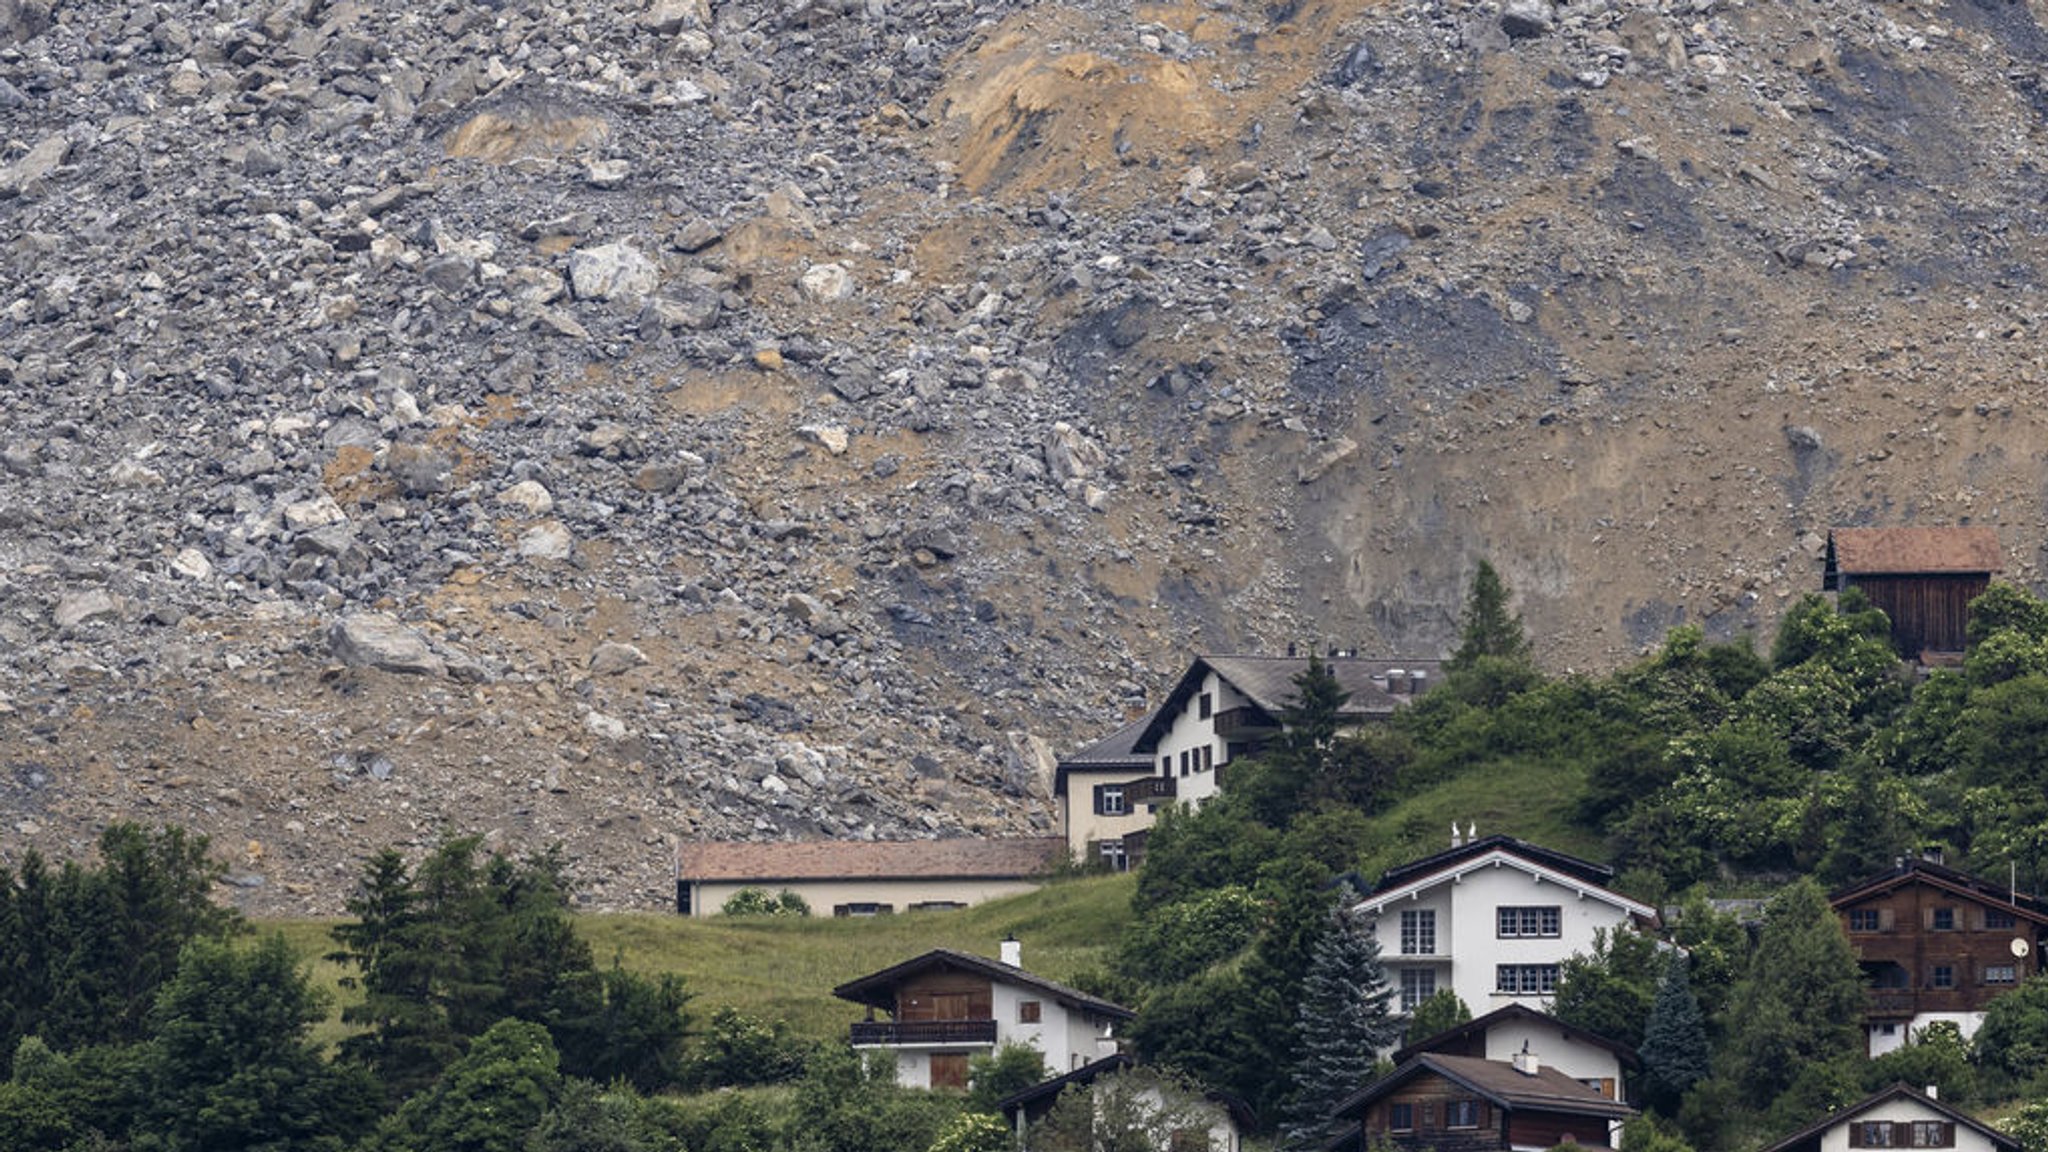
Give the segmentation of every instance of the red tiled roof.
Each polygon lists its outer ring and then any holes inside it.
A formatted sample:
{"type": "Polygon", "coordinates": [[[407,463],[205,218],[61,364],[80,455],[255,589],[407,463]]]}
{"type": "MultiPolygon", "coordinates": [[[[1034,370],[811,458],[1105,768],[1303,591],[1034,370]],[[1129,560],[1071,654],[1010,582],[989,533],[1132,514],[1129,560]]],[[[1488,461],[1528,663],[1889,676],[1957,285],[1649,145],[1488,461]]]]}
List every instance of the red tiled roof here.
{"type": "Polygon", "coordinates": [[[1060,836],[1004,839],[955,838],[942,840],[890,841],[712,842],[685,845],[677,863],[680,878],[694,881],[740,881],[757,882],[842,879],[945,878],[1015,878],[1048,873],[1067,846],[1060,836]]]}
{"type": "Polygon", "coordinates": [[[1996,530],[1989,527],[1895,527],[1891,528],[1836,528],[1830,533],[1836,569],[1842,573],[1861,574],[1994,573],[2002,570],[2003,552],[1996,530]]]}

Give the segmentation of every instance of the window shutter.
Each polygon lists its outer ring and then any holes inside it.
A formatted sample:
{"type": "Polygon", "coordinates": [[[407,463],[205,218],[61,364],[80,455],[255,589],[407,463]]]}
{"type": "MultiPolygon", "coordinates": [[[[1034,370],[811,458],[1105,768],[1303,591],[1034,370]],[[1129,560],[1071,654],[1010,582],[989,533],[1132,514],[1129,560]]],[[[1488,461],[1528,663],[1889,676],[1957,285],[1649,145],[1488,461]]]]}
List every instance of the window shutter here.
{"type": "Polygon", "coordinates": [[[1100,815],[1104,814],[1104,786],[1098,785],[1093,788],[1093,810],[1095,814],[1100,815]]]}
{"type": "Polygon", "coordinates": [[[1893,1122],[1891,1146],[1896,1147],[1910,1147],[1912,1140],[1912,1127],[1911,1122],[1893,1122]]]}
{"type": "Polygon", "coordinates": [[[1878,923],[1880,931],[1891,931],[1894,927],[1894,910],[1888,907],[1878,910],[1878,923]]]}
{"type": "Polygon", "coordinates": [[[1951,1148],[1955,1146],[1955,1124],[1951,1122],[1942,1122],[1940,1136],[1940,1147],[1951,1148]]]}
{"type": "Polygon", "coordinates": [[[1934,923],[1934,909],[1931,907],[1923,907],[1922,912],[1923,928],[1932,930],[1934,923]]]}
{"type": "Polygon", "coordinates": [[[1864,1137],[1865,1125],[1859,1122],[1851,1122],[1848,1126],[1848,1142],[1850,1148],[1861,1148],[1865,1147],[1864,1137]]]}

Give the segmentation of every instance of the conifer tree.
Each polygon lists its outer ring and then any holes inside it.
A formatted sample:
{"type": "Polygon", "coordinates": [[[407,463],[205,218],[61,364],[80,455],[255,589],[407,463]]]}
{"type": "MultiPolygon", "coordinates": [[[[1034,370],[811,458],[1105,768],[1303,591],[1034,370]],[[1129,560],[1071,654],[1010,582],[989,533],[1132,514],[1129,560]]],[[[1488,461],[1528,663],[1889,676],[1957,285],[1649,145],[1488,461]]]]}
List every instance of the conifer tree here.
{"type": "Polygon", "coordinates": [[[1400,1030],[1389,1009],[1390,992],[1376,940],[1348,910],[1351,894],[1347,888],[1314,950],[1301,995],[1288,1121],[1284,1130],[1285,1146],[1292,1148],[1321,1148],[1338,1133],[1331,1116],[1339,1104],[1369,1081],[1378,1050],[1392,1043],[1400,1030]]]}
{"type": "Polygon", "coordinates": [[[1672,951],[1644,1029],[1640,1055],[1645,1069],[1647,1102],[1668,1115],[1674,1113],[1683,1094],[1709,1073],[1709,1043],[1701,1008],[1689,985],[1689,960],[1682,952],[1672,951]]]}
{"type": "Polygon", "coordinates": [[[1489,561],[1481,560],[1470,585],[1461,620],[1461,642],[1448,664],[1453,671],[1471,668],[1483,658],[1495,658],[1516,664],[1527,663],[1531,657],[1521,618],[1509,611],[1510,592],[1489,561]]]}
{"type": "Polygon", "coordinates": [[[1826,1110],[1844,1101],[1838,1097],[1851,1077],[1844,1073],[1862,1057],[1861,1023],[1865,1000],[1862,976],[1849,941],[1817,880],[1805,877],[1782,890],[1769,904],[1746,978],[1738,985],[1728,1008],[1727,1077],[1746,1100],[1760,1106],[1775,1103],[1773,1124],[1783,1127],[1789,1118],[1826,1110]]]}

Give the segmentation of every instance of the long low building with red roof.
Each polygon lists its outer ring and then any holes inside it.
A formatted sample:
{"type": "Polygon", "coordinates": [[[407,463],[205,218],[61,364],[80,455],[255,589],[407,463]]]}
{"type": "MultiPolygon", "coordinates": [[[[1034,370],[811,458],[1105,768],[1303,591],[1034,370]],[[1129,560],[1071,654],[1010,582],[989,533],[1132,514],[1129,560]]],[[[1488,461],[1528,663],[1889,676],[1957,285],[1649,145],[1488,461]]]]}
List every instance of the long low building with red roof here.
{"type": "Polygon", "coordinates": [[[688,916],[714,916],[734,894],[751,887],[775,895],[786,889],[803,899],[814,915],[868,915],[962,907],[998,897],[1035,890],[1064,858],[1065,842],[1059,837],[996,839],[965,838],[900,841],[705,842],[685,845],[677,855],[677,911],[688,916]]]}

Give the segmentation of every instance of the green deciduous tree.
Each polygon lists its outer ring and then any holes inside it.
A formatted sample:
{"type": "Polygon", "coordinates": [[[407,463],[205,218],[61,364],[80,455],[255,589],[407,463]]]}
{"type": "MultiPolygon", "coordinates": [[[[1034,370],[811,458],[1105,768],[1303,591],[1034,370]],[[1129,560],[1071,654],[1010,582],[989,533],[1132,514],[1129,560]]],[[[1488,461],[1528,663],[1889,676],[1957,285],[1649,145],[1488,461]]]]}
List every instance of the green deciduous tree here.
{"type": "Polygon", "coordinates": [[[994,1113],[1001,1101],[1013,1094],[1040,1083],[1046,1076],[1044,1057],[1038,1049],[1026,1044],[1006,1042],[991,1055],[975,1055],[969,1061],[969,1090],[966,1103],[971,1112],[994,1113]]]}
{"type": "Polygon", "coordinates": [[[1472,1014],[1468,1006],[1451,990],[1446,988],[1421,1001],[1408,1017],[1404,1028],[1403,1043],[1412,1044],[1472,1020],[1472,1014]]]}
{"type": "Polygon", "coordinates": [[[367,1146],[373,1152],[520,1152],[553,1104],[562,1086],[558,1055],[546,1029],[535,1023],[506,1019],[485,1030],[429,1089],[411,1098],[380,1127],[367,1146]]]}
{"type": "Polygon", "coordinates": [[[1664,963],[1658,958],[1655,939],[1630,929],[1596,930],[1592,953],[1569,956],[1560,966],[1559,980],[1550,1010],[1563,1021],[1631,1047],[1641,1047],[1645,1023],[1651,1012],[1664,963]]]}
{"type": "Polygon", "coordinates": [[[708,1029],[690,1062],[686,1082],[699,1089],[781,1083],[801,1077],[813,1044],[792,1034],[786,1021],[765,1022],[746,1015],[727,1005],[713,1011],[708,1029]]]}
{"type": "Polygon", "coordinates": [[[1155,1068],[1140,1067],[1098,1078],[1092,1085],[1064,1090],[1044,1119],[1029,1131],[1024,1152],[1163,1152],[1186,1145],[1189,1134],[1200,1134],[1204,1146],[1218,1107],[1205,1101],[1196,1081],[1155,1068]]]}
{"type": "Polygon", "coordinates": [[[808,916],[811,911],[800,895],[786,888],[772,894],[762,888],[743,888],[727,899],[721,907],[722,914],[730,916],[808,916]]]}
{"type": "Polygon", "coordinates": [[[1861,1023],[1865,999],[1862,975],[1839,919],[1817,882],[1803,878],[1782,890],[1768,903],[1757,945],[1746,974],[1731,998],[1721,1072],[1756,1109],[1767,1110],[1766,1126],[1779,1130],[1847,1101],[1863,1046],[1861,1023]]]}
{"type": "Polygon", "coordinates": [[[1983,1067],[2000,1075],[2014,1087],[2048,1083],[2048,974],[2037,974],[1986,1006],[1984,1019],[1973,1040],[1978,1061],[1983,1067]]]}

